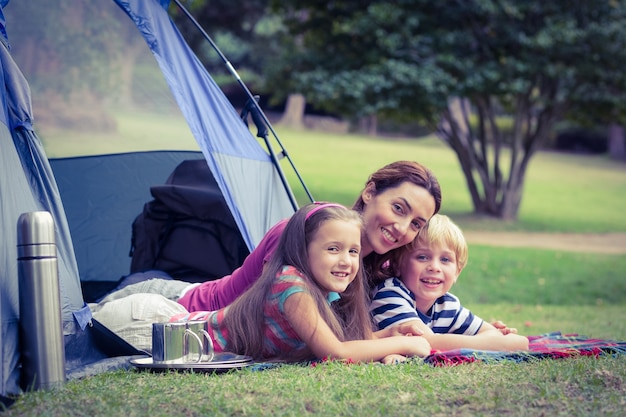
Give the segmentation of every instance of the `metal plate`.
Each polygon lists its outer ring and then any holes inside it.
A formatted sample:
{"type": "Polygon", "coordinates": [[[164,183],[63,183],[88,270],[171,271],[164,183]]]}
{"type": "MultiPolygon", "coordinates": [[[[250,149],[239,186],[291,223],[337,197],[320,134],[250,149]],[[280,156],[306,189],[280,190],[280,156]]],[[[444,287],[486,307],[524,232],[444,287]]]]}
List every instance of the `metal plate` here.
{"type": "Polygon", "coordinates": [[[131,359],[130,363],[137,368],[155,371],[170,370],[180,370],[212,372],[222,372],[234,369],[240,369],[249,366],[253,364],[252,358],[248,356],[239,355],[227,352],[221,352],[215,354],[214,360],[207,362],[194,363],[184,362],[154,363],[152,357],[145,358],[131,359]]]}

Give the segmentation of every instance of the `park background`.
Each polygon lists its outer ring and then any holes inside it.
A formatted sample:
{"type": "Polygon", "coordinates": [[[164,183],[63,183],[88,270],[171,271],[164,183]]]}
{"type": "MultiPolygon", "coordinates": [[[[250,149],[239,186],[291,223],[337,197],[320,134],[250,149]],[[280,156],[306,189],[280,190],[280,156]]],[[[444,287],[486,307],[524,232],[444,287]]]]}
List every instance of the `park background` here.
{"type": "MultiPolygon", "coordinates": [[[[171,374],[160,375],[123,371],[72,382],[59,391],[28,393],[6,415],[169,415],[316,414],[413,415],[417,414],[502,415],[562,414],[567,415],[619,415],[625,407],[626,367],[623,356],[488,365],[472,364],[451,368],[432,368],[417,361],[396,367],[332,364],[314,368],[290,366],[258,373],[242,372],[225,375],[171,374]]],[[[228,2],[197,1],[191,10],[212,22],[211,31],[243,76],[262,96],[277,133],[315,199],[351,204],[365,183],[367,175],[384,164],[399,159],[417,160],[432,169],[440,180],[444,194],[442,212],[451,216],[468,233],[483,231],[603,235],[610,239],[625,231],[626,168],[621,158],[579,147],[573,153],[554,150],[560,127],[578,125],[577,120],[602,105],[584,107],[581,98],[547,136],[528,164],[518,217],[507,220],[475,212],[456,153],[420,117],[412,120],[386,113],[373,124],[371,115],[341,116],[347,109],[322,110],[324,99],[316,106],[305,105],[300,126],[281,122],[287,93],[270,100],[267,95],[274,92],[259,77],[259,69],[267,69],[279,59],[277,53],[245,43],[261,37],[253,31],[242,32],[234,26],[250,27],[253,13],[228,13],[228,2]],[[266,61],[254,60],[254,51],[264,51],[266,61]]],[[[111,38],[112,32],[127,33],[106,19],[126,19],[99,9],[95,14],[92,3],[59,1],[58,18],[66,25],[8,27],[14,38],[13,51],[33,90],[34,124],[49,157],[57,157],[154,149],[198,149],[151,58],[126,39],[111,38]],[[86,28],[75,24],[88,16],[90,31],[101,31],[99,44],[76,47],[56,31],[68,27],[73,39],[80,38],[86,28]],[[52,54],[50,45],[63,46],[61,53],[82,52],[83,62],[52,54]],[[33,60],[34,52],[46,49],[47,60],[33,60]],[[19,45],[18,36],[22,31],[28,44],[31,49],[19,45]],[[133,83],[120,82],[125,73],[133,83]],[[104,62],[114,65],[105,70],[104,62]]],[[[556,331],[626,341],[626,260],[623,253],[513,247],[470,243],[470,262],[453,290],[471,310],[487,320],[500,319],[527,335],[556,331]]],[[[216,57],[205,60],[238,109],[242,104],[230,76],[216,57]]],[[[206,57],[214,52],[189,27],[184,32],[206,57]]],[[[608,132],[609,121],[594,116],[595,123],[584,122],[585,130],[608,132]]],[[[307,200],[293,172],[284,167],[300,203],[307,200]]],[[[361,109],[377,103],[369,96],[350,100],[361,109]]],[[[510,127],[511,117],[500,109],[496,123],[510,127]]],[[[598,7],[622,11],[622,2],[600,2],[598,7]]],[[[239,11],[254,4],[266,11],[267,1],[238,3],[239,11]]],[[[36,13],[36,5],[14,2],[12,6],[36,13]]],[[[611,122],[616,122],[622,103],[617,101],[611,122]]],[[[604,76],[618,80],[621,73],[613,71],[604,76]]],[[[186,20],[172,7],[176,21],[186,20]]],[[[485,2],[482,6],[472,3],[477,10],[496,3],[485,2]]],[[[621,68],[618,54],[614,54],[615,65],[621,68]]],[[[553,7],[567,6],[566,2],[554,2],[553,7]]],[[[504,145],[503,158],[511,157],[504,145]]],[[[528,2],[541,9],[542,2],[528,2]]],[[[308,2],[292,2],[304,8],[308,2]]]]}

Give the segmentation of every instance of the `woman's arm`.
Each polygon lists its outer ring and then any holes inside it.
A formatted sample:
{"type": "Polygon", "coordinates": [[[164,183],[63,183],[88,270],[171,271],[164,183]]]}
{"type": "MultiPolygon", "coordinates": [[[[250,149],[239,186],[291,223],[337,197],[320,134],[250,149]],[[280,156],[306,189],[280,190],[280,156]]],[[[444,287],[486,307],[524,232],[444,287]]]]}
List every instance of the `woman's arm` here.
{"type": "Polygon", "coordinates": [[[430,353],[430,346],[424,338],[417,336],[395,336],[379,339],[347,341],[343,342],[338,339],[327,324],[322,318],[312,297],[305,293],[296,293],[289,296],[285,302],[284,309],[287,318],[293,328],[299,336],[307,345],[314,355],[319,358],[351,359],[355,361],[378,361],[388,355],[394,354],[425,357],[430,353]]]}
{"type": "Polygon", "coordinates": [[[408,322],[402,323],[388,327],[384,329],[380,330],[374,332],[374,338],[382,338],[394,336],[422,336],[423,332],[420,328],[416,323],[419,320],[413,320],[408,322]]]}
{"type": "Polygon", "coordinates": [[[241,266],[233,271],[232,274],[215,280],[207,281],[185,293],[177,302],[182,305],[189,311],[215,311],[230,305],[233,301],[247,290],[261,275],[264,266],[276,249],[283,231],[287,225],[287,220],[281,220],[268,231],[256,247],[246,258],[241,266]]]}
{"type": "Polygon", "coordinates": [[[410,323],[418,328],[423,332],[423,336],[430,344],[432,349],[443,351],[462,348],[482,350],[505,351],[511,351],[528,350],[528,338],[513,333],[509,333],[505,335],[498,329],[488,323],[484,322],[479,331],[476,335],[444,334],[439,334],[435,333],[427,326],[419,320],[413,320],[405,324],[410,323]]]}

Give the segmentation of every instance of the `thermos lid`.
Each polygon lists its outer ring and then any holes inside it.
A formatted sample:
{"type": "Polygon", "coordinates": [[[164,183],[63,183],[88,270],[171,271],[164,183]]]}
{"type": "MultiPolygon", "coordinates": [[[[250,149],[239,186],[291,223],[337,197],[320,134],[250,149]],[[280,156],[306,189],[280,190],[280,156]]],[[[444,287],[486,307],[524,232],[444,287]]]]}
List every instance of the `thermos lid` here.
{"type": "Polygon", "coordinates": [[[54,222],[51,214],[47,211],[38,211],[36,212],[30,212],[21,214],[18,220],[17,227],[17,232],[18,258],[27,257],[56,257],[56,252],[54,222]]]}

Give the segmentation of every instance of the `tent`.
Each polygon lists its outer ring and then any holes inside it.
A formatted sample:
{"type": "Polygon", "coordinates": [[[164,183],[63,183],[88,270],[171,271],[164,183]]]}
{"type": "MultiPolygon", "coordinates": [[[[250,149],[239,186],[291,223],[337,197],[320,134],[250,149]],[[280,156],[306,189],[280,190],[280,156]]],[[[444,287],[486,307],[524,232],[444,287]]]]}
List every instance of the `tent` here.
{"type": "MultiPolygon", "coordinates": [[[[2,325],[0,336],[2,363],[0,370],[0,394],[3,398],[20,393],[19,292],[17,261],[17,221],[21,213],[44,210],[52,214],[55,224],[67,377],[74,378],[126,365],[129,355],[140,354],[93,319],[82,293],[83,283],[87,281],[111,283],[127,273],[130,223],[150,197],[149,186],[160,184],[181,160],[204,157],[248,248],[253,249],[268,228],[281,219],[290,216],[295,209],[290,191],[272,154],[250,132],[235,109],[191,50],[167,14],[169,0],[47,0],[43,2],[23,2],[0,0],[0,63],[2,69],[0,128],[0,310],[2,325]],[[134,96],[137,102],[162,112],[160,117],[166,118],[177,112],[188,127],[188,134],[195,142],[191,149],[181,150],[167,133],[159,149],[165,149],[163,143],[176,145],[166,152],[149,152],[127,139],[119,141],[135,152],[113,150],[105,157],[88,156],[47,158],[42,143],[52,143],[55,124],[66,121],[76,127],[75,144],[90,153],[105,142],[96,127],[104,129],[112,126],[104,109],[120,109],[120,99],[134,96]],[[134,80],[149,80],[143,87],[136,87],[128,94],[127,68],[135,70],[134,80]],[[171,104],[165,104],[154,90],[159,83],[165,85],[171,104]],[[146,66],[147,60],[160,68],[160,81],[146,66]],[[86,110],[102,112],[98,117],[89,119],[86,110]],[[60,73],[70,78],[69,85],[57,80],[60,73]],[[103,97],[114,90],[117,94],[117,101],[103,97]],[[115,69],[103,67],[105,62],[118,65],[115,69]],[[53,19],[45,25],[37,19],[53,19]],[[108,54],[105,59],[95,57],[99,53],[108,54]],[[141,56],[139,45],[148,53],[141,56]]],[[[133,112],[126,106],[118,114],[132,119],[133,112]]],[[[112,129],[120,136],[121,126],[112,129]]]]}

